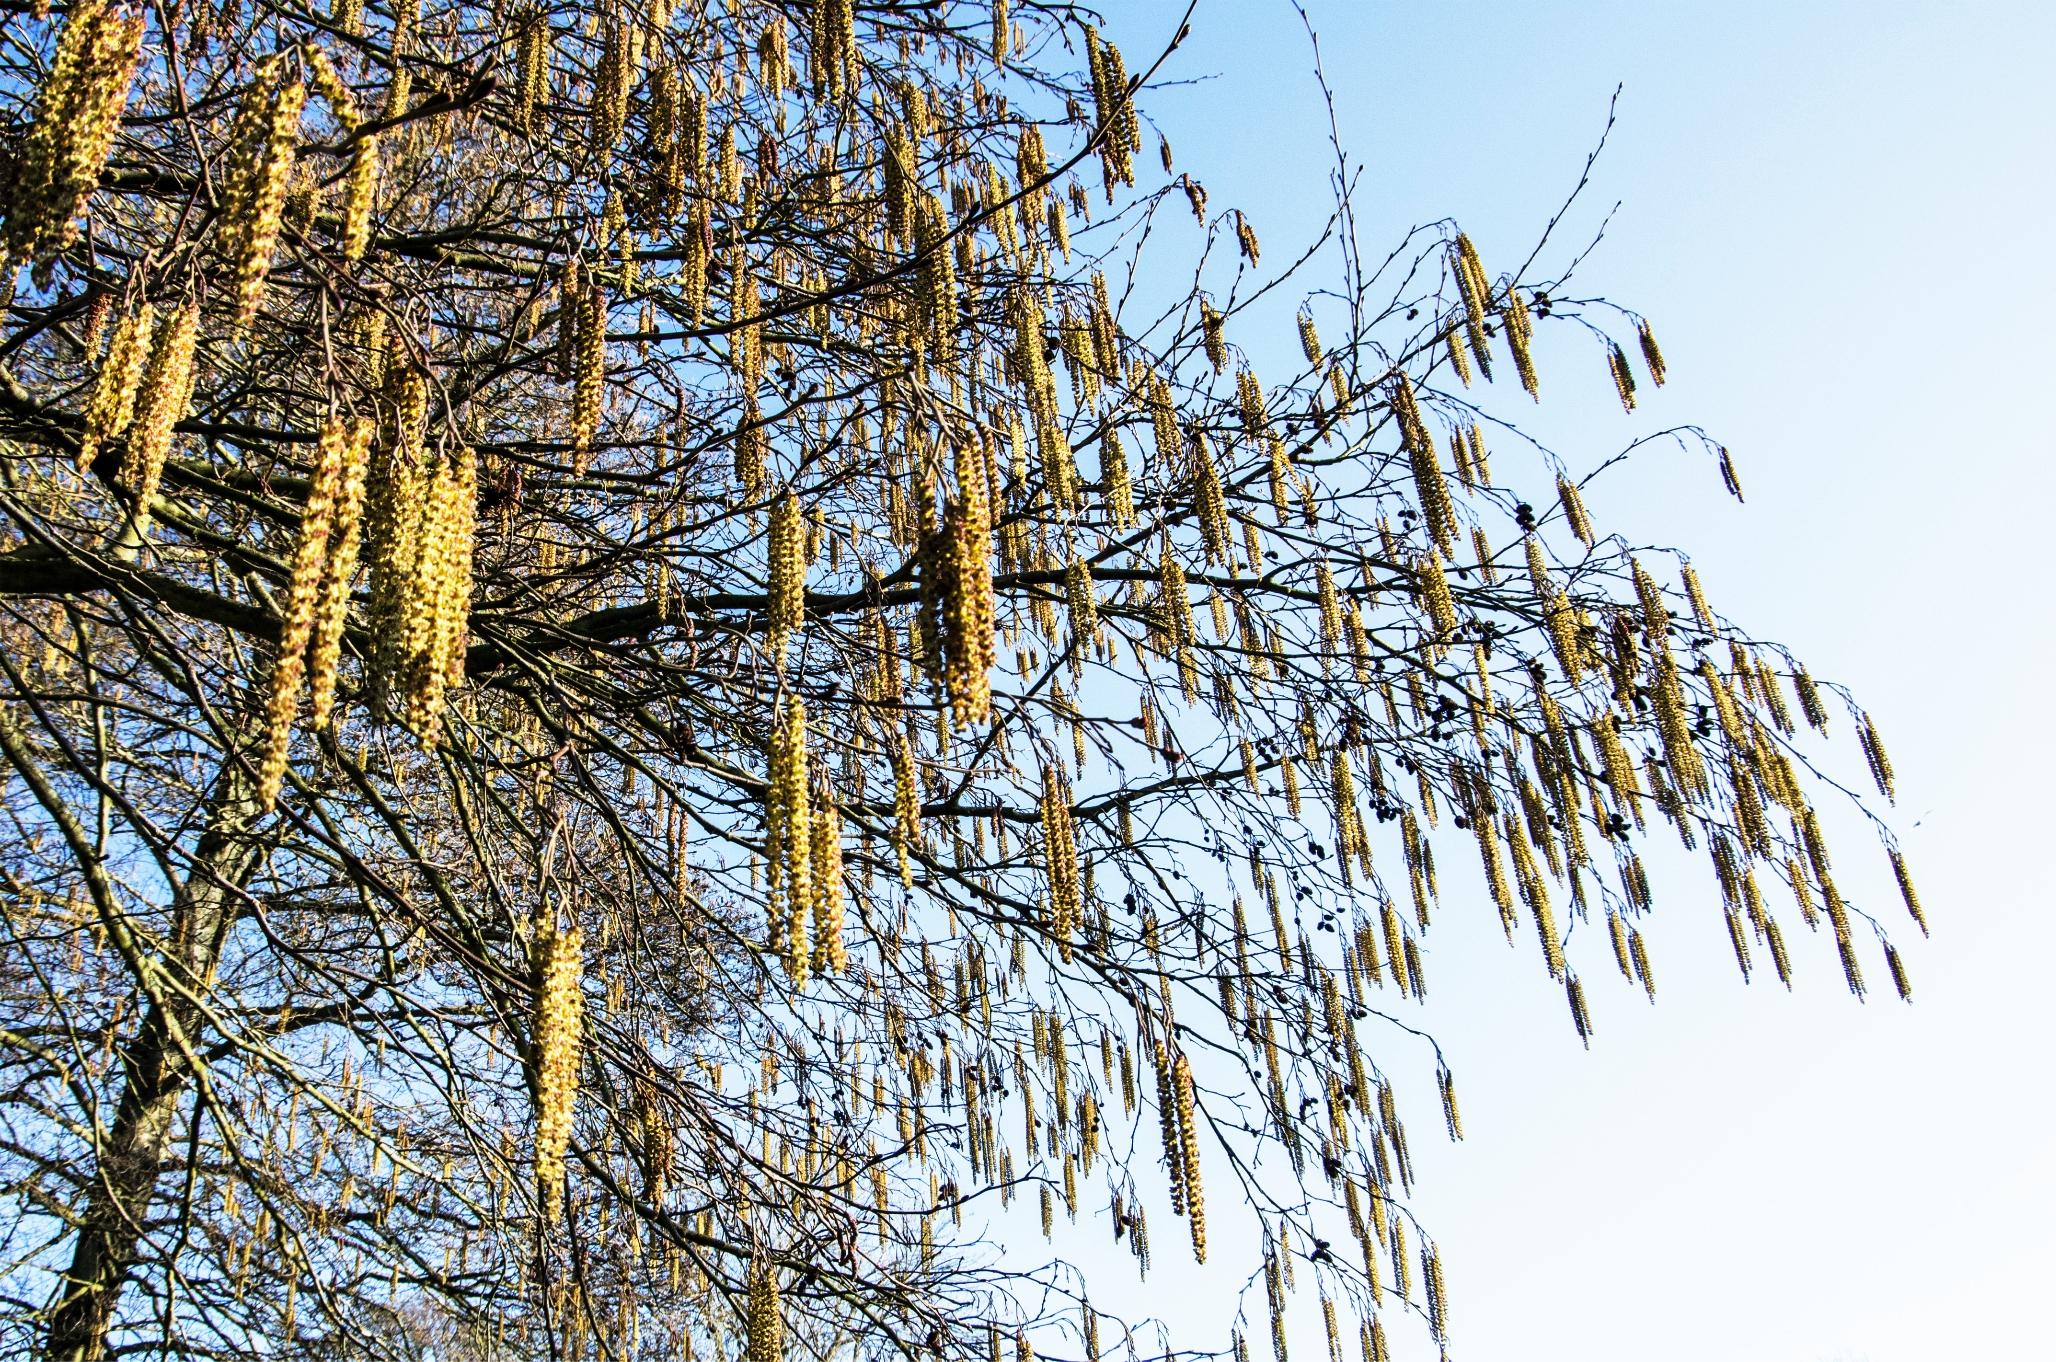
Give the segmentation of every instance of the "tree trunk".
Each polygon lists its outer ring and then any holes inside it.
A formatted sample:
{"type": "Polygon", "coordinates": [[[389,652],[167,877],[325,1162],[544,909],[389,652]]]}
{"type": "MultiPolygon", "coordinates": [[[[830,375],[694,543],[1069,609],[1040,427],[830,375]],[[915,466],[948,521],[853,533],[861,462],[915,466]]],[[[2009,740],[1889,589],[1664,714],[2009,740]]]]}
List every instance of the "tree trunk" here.
{"type": "Polygon", "coordinates": [[[209,817],[191,872],[175,898],[171,940],[163,962],[172,988],[153,979],[153,1000],[123,1051],[123,1086],[112,1129],[99,1148],[86,1211],[76,1235],[71,1264],[51,1313],[45,1350],[52,1362],[100,1362],[123,1290],[134,1266],[169,1141],[193,1078],[190,1055],[197,1049],[198,1011],[186,994],[203,994],[211,984],[224,941],[238,914],[241,893],[263,859],[263,847],[252,833],[259,816],[246,765],[232,755],[225,760],[210,797],[209,817]]]}

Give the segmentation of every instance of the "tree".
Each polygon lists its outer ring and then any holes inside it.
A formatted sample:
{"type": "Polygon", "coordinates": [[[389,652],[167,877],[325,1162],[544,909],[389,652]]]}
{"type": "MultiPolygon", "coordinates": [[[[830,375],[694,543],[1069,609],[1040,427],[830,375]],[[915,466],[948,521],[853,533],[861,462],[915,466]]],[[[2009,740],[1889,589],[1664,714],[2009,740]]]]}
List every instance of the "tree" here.
{"type": "MultiPolygon", "coordinates": [[[[1522,267],[1495,274],[1451,223],[1412,232],[1382,264],[1360,256],[1345,160],[1326,249],[1266,274],[1255,224],[1147,148],[1140,98],[1184,29],[1137,69],[1071,4],[712,0],[648,7],[338,1],[326,15],[258,0],[150,9],[83,0],[16,25],[5,50],[7,327],[0,412],[0,748],[8,770],[0,988],[6,1279],[0,1336],[19,1355],[569,1356],[1090,1354],[1118,1330],[1076,1273],[993,1236],[994,1203],[1036,1197],[1044,1224],[1107,1200],[1112,1232],[1146,1266],[1166,1231],[1205,1259],[1207,1187],[1235,1186],[1257,1211],[1271,1328],[1308,1273],[1383,1358],[1386,1311],[1447,1335],[1440,1257],[1404,1208],[1412,1179],[1403,1114],[1431,1064],[1446,1129],[1461,1134],[1453,1075],[1395,1009],[1424,990],[1439,854],[1477,855],[1508,935],[1530,931],[1581,1035],[1592,1029],[1582,970],[1609,966],[1652,990],[1645,832],[1708,851],[1739,964],[1791,973],[1768,882],[1781,880],[1860,994],[1869,950],[1907,987],[1882,926],[1835,887],[1802,734],[1848,697],[1713,613],[1690,567],[1598,533],[1568,467],[1530,496],[1493,478],[1494,409],[1540,391],[1530,341],[1544,323],[1592,336],[1625,405],[1664,365],[1647,322],[1522,267]],[[1296,359],[1259,378],[1241,325],[1287,289],[1303,295],[1296,359]],[[1566,927],[1603,921],[1610,949],[1567,951],[1566,927]],[[1170,227],[1190,210],[1196,261],[1170,227]]],[[[1870,772],[1890,795],[1885,749],[1851,709],[1870,772]]]]}

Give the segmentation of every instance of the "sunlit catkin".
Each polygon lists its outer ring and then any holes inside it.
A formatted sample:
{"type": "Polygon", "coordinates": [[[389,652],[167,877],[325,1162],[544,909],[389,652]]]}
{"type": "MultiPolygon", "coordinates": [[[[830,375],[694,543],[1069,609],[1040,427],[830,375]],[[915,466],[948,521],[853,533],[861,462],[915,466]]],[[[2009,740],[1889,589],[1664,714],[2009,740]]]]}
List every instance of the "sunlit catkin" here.
{"type": "MultiPolygon", "coordinates": [[[[750,1267],[746,1313],[746,1339],[745,1362],[783,1362],[784,1349],[782,1311],[776,1270],[767,1259],[759,1258],[750,1267]]],[[[831,1],[819,0],[824,7],[831,1]]]]}
{"type": "Polygon", "coordinates": [[[1635,380],[1625,351],[1617,344],[1611,344],[1608,349],[1609,370],[1619,398],[1625,411],[1632,413],[1636,406],[1636,393],[1635,380]]]}
{"type": "Polygon", "coordinates": [[[358,422],[333,412],[324,424],[294,555],[271,682],[264,750],[259,761],[258,804],[267,810],[276,802],[286,771],[292,722],[296,715],[329,568],[332,536],[341,521],[353,537],[358,511],[353,501],[362,497],[363,483],[361,463],[353,470],[353,460],[362,460],[358,422]]]}
{"type": "Polygon", "coordinates": [[[1589,547],[1596,544],[1596,534],[1583,501],[1577,484],[1560,475],[1557,479],[1557,488],[1560,502],[1574,534],[1589,547]]]}
{"type": "Polygon", "coordinates": [[[149,349],[155,310],[146,302],[138,310],[117,322],[86,408],[84,427],[80,440],[78,464],[82,470],[91,468],[101,450],[119,438],[129,426],[149,349]]]}
{"type": "Polygon", "coordinates": [[[590,460],[602,419],[606,364],[607,299],[604,287],[592,283],[577,300],[574,378],[571,427],[574,467],[581,471],[590,460]]]}
{"type": "Polygon", "coordinates": [[[803,519],[797,499],[790,491],[781,494],[771,508],[767,549],[768,557],[768,623],[769,645],[776,666],[783,666],[790,636],[803,625],[806,566],[803,519]]]}
{"type": "Polygon", "coordinates": [[[199,330],[200,308],[196,299],[186,305],[161,324],[141,383],[127,455],[123,463],[123,483],[133,492],[138,523],[148,522],[178,423],[188,415],[194,384],[194,353],[199,330]]]}
{"type": "Polygon", "coordinates": [[[1924,935],[1928,934],[1928,925],[1903,854],[1894,848],[1889,854],[1894,875],[1909,913],[1920,928],[1924,935]]]}
{"type": "Polygon", "coordinates": [[[1074,556],[1066,566],[1064,586],[1067,612],[1073,646],[1082,649],[1090,646],[1099,635],[1099,618],[1097,594],[1090,567],[1082,557],[1074,556]]]}
{"type": "Polygon", "coordinates": [[[1463,305],[1463,323],[1472,356],[1484,377],[1491,379],[1491,360],[1486,329],[1491,288],[1475,247],[1466,234],[1459,233],[1456,241],[1452,269],[1463,305]]]}
{"type": "Polygon", "coordinates": [[[1652,380],[1659,387],[1666,383],[1666,367],[1663,355],[1648,322],[1644,320],[1638,323],[1637,336],[1640,349],[1652,380]]]}
{"type": "Polygon", "coordinates": [[[772,739],[766,801],[765,857],[768,868],[767,914],[771,948],[779,954],[795,989],[803,988],[812,969],[813,952],[808,939],[815,899],[812,852],[815,833],[810,803],[806,718],[804,703],[795,695],[781,706],[772,739]]]}
{"type": "Polygon", "coordinates": [[[1060,765],[1045,764],[1042,774],[1041,817],[1050,904],[1050,934],[1056,938],[1062,959],[1069,960],[1081,904],[1078,854],[1076,849],[1071,787],[1060,765]]]}
{"type": "Polygon", "coordinates": [[[104,0],[86,0],[72,7],[60,32],[48,76],[36,94],[35,118],[18,152],[0,240],[0,256],[41,260],[70,247],[78,237],[77,219],[102,177],[128,100],[145,25],[143,13],[122,14],[104,0]]]}
{"type": "Polygon", "coordinates": [[[1391,405],[1400,436],[1408,456],[1422,513],[1438,548],[1443,555],[1454,553],[1457,527],[1453,504],[1439,462],[1433,438],[1420,412],[1411,382],[1402,373],[1395,383],[1391,405]]]}
{"type": "Polygon", "coordinates": [[[824,803],[814,814],[810,865],[815,884],[813,923],[814,965],[823,973],[840,974],[848,967],[848,957],[844,924],[845,914],[842,845],[842,826],[839,812],[833,803],[824,803]]]}
{"type": "Polygon", "coordinates": [[[300,119],[306,97],[306,85],[297,77],[284,74],[282,55],[260,63],[236,119],[227,186],[221,209],[221,248],[230,265],[238,327],[248,326],[259,308],[276,249],[286,196],[293,177],[300,119]]]}
{"type": "Polygon", "coordinates": [[[345,201],[341,239],[341,249],[344,260],[352,262],[360,260],[368,249],[380,175],[379,138],[375,135],[361,137],[355,146],[346,178],[345,201]]]}
{"type": "Polygon", "coordinates": [[[1181,1050],[1173,1063],[1172,1080],[1179,1144],[1179,1158],[1187,1218],[1196,1259],[1201,1265],[1206,1261],[1207,1237],[1197,1129],[1197,1112],[1191,1068],[1185,1055],[1181,1050]]]}
{"type": "Polygon", "coordinates": [[[579,1084],[583,1032],[582,931],[577,925],[564,930],[551,920],[540,925],[532,948],[535,983],[533,1030],[536,1111],[534,1161],[546,1221],[555,1221],[562,1213],[566,1156],[579,1084]]]}
{"type": "Polygon", "coordinates": [[[314,628],[309,643],[308,678],[311,726],[318,731],[328,726],[335,693],[341,645],[358,557],[369,448],[376,424],[366,417],[349,421],[338,438],[343,441],[343,468],[315,610],[314,628]]]}
{"type": "Polygon", "coordinates": [[[967,444],[959,449],[957,463],[958,491],[945,516],[943,604],[944,680],[952,717],[956,723],[979,724],[989,719],[991,699],[990,672],[995,660],[995,597],[993,585],[990,486],[979,451],[967,444]]]}

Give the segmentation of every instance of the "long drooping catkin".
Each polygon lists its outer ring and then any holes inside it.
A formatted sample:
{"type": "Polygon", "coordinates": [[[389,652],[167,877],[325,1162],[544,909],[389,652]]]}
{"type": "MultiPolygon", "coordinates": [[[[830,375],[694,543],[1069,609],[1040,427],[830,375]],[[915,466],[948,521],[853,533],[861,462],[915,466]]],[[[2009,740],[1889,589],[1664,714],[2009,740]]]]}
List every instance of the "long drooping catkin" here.
{"type": "Polygon", "coordinates": [[[582,930],[576,926],[561,930],[553,920],[539,927],[533,947],[536,993],[533,1018],[536,1078],[536,1124],[534,1160],[546,1220],[555,1221],[562,1211],[565,1166],[579,1082],[583,1033],[582,930]]]}
{"type": "Polygon", "coordinates": [[[592,283],[576,300],[574,389],[572,403],[572,439],[574,468],[582,471],[591,458],[595,438],[601,425],[606,367],[606,335],[607,301],[604,287],[592,283]]]}
{"type": "Polygon", "coordinates": [[[92,467],[101,449],[115,442],[129,427],[149,347],[155,311],[147,302],[117,322],[87,406],[77,465],[84,470],[92,467]]]}
{"type": "Polygon", "coordinates": [[[783,666],[790,636],[803,625],[806,565],[804,520],[797,499],[788,491],[781,494],[771,507],[768,540],[768,624],[769,644],[775,666],[783,666]]]}
{"type": "Polygon", "coordinates": [[[232,134],[232,160],[221,212],[221,248],[229,263],[237,305],[237,326],[247,326],[257,313],[272,264],[296,157],[298,128],[307,93],[304,81],[284,74],[284,53],[262,61],[245,95],[232,134]]]}
{"type": "Polygon", "coordinates": [[[199,303],[194,299],[161,325],[141,382],[128,452],[123,464],[123,483],[133,491],[138,524],[147,524],[178,423],[188,415],[195,378],[193,361],[200,320],[199,303]]]}
{"type": "Polygon", "coordinates": [[[350,424],[344,458],[343,482],[337,498],[321,584],[317,594],[314,628],[309,647],[310,725],[318,731],[328,727],[335,691],[341,644],[359,552],[361,518],[370,443],[375,432],[375,422],[361,418],[350,424]]]}
{"type": "Polygon", "coordinates": [[[1196,1260],[1202,1264],[1206,1261],[1207,1235],[1196,1120],[1197,1116],[1192,1075],[1188,1059],[1181,1050],[1173,1062],[1172,1083],[1179,1142],[1179,1158],[1188,1222],[1196,1260]]]}
{"type": "Polygon", "coordinates": [[[804,987],[813,966],[813,953],[807,936],[815,905],[812,847],[816,836],[810,801],[805,705],[796,695],[782,705],[772,738],[766,801],[765,857],[768,870],[767,913],[771,948],[779,954],[796,990],[804,987]]]}
{"type": "Polygon", "coordinates": [[[995,659],[995,602],[992,578],[989,480],[978,448],[967,444],[959,450],[957,461],[958,494],[946,513],[941,568],[943,575],[944,680],[954,722],[981,724],[990,716],[990,671],[995,659]]]}
{"type": "Polygon", "coordinates": [[[783,1321],[776,1270],[767,1259],[760,1258],[751,1264],[746,1312],[746,1343],[745,1362],[783,1362],[783,1321]]]}
{"type": "Polygon", "coordinates": [[[364,483],[362,463],[369,436],[362,423],[336,411],[324,422],[308,498],[295,551],[272,680],[267,720],[266,743],[259,767],[258,801],[266,810],[275,803],[286,769],[292,722],[296,714],[331,559],[331,540],[340,524],[352,540],[364,483]]]}
{"type": "Polygon", "coordinates": [[[374,134],[360,139],[353,152],[346,179],[346,192],[341,247],[343,258],[351,263],[360,260],[368,249],[380,175],[379,138],[374,134]]]}
{"type": "Polygon", "coordinates": [[[1050,933],[1056,938],[1062,958],[1068,960],[1081,906],[1079,869],[1070,783],[1059,766],[1052,763],[1044,765],[1041,813],[1050,900],[1050,933]]]}
{"type": "Polygon", "coordinates": [[[58,38],[50,74],[38,92],[35,118],[19,153],[0,254],[14,258],[42,259],[69,248],[78,237],[77,219],[102,176],[132,85],[145,24],[143,14],[121,15],[105,0],[85,0],[72,8],[58,38]]]}
{"type": "Polygon", "coordinates": [[[841,816],[833,802],[824,802],[814,815],[810,867],[814,882],[813,943],[815,967],[825,973],[838,975],[848,967],[848,953],[844,935],[844,900],[841,816]]]}

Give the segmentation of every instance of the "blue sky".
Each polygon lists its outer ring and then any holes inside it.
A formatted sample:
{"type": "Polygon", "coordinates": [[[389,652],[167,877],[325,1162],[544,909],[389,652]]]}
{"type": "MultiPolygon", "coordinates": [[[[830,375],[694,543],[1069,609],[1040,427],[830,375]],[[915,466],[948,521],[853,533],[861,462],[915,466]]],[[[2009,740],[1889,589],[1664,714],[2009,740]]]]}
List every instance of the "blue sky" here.
{"type": "MultiPolygon", "coordinates": [[[[2056,288],[2041,260],[2049,253],[2056,13],[2031,4],[1479,2],[1309,0],[1349,146],[1368,171],[1358,205],[1370,246],[1447,215],[1464,224],[1495,269],[1520,259],[1573,183],[1620,83],[1620,122],[1568,241],[1622,204],[1580,284],[1648,314],[1670,359],[1671,384],[1623,417],[1589,347],[1544,351],[1541,426],[1581,474],[1641,433],[1696,422],[1734,449],[1749,502],[1737,507],[1704,460],[1657,453],[1586,493],[1602,531],[1689,549],[1718,609],[1854,688],[1880,724],[1899,772],[1896,822],[1936,931],[1931,942],[1902,927],[1916,1003],[1852,1000],[1818,939],[1797,944],[1797,991],[1737,975],[1707,873],[1659,866],[1658,1006],[1648,1007],[1616,979],[1595,986],[1596,1045],[1579,1048],[1558,993],[1524,955],[1507,951],[1491,913],[1445,910],[1432,938],[1430,1026],[1445,1043],[1465,1100],[1466,1143],[1416,1140],[1425,1183],[1413,1205],[1438,1237],[1450,1272],[1455,1356],[1467,1362],[1811,1362],[2048,1355],[2037,1303],[2056,1279],[2056,1167],[2049,1082],[2056,939],[2035,784],[2053,756],[2040,702],[2052,662],[2042,520],[2056,505],[2049,410],[2034,399],[2056,367],[2056,288]]],[[[1280,257],[1327,212],[1325,134],[1299,21],[1284,0],[1201,0],[1193,39],[1166,70],[1207,83],[1146,101],[1216,205],[1245,204],[1280,257]]],[[[1112,24],[1136,68],[1182,6],[1118,7],[1112,24]]],[[[1846,871],[1874,903],[1890,892],[1881,861],[1851,827],[1846,871]]],[[[1174,1268],[1153,1278],[1153,1306],[1176,1314],[1209,1279],[1174,1268]]]]}

